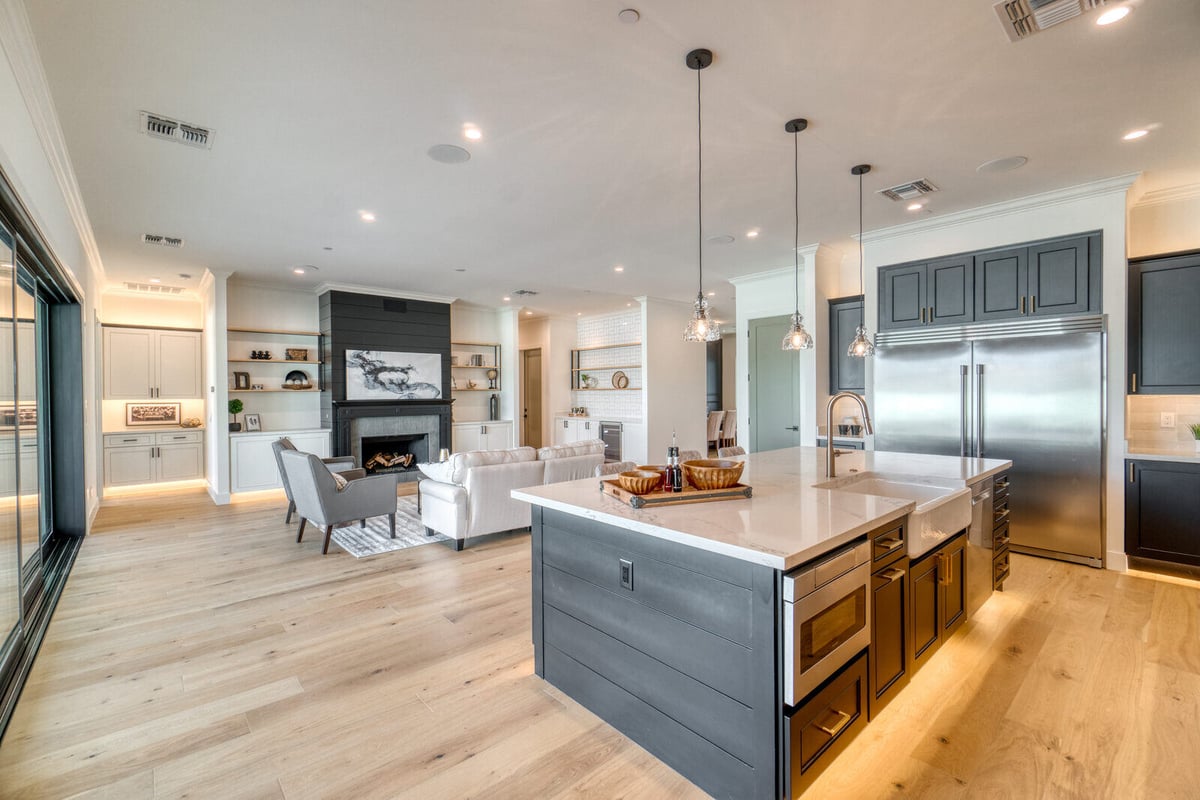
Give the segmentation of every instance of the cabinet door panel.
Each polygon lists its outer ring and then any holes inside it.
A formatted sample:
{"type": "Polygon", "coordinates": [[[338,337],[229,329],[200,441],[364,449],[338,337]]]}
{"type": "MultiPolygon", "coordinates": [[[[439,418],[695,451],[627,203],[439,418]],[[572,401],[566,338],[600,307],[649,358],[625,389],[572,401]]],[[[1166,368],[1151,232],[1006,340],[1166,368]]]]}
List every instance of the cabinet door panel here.
{"type": "Polygon", "coordinates": [[[567,444],[570,434],[570,420],[563,418],[556,418],[554,424],[552,442],[555,445],[567,444]]]}
{"type": "MultiPolygon", "coordinates": [[[[231,488],[233,492],[255,491],[282,487],[277,465],[270,444],[270,440],[265,438],[244,438],[231,436],[231,488]]],[[[304,445],[292,439],[298,449],[305,450],[304,445]]]]}
{"type": "Polygon", "coordinates": [[[1028,251],[1024,248],[1020,248],[977,255],[974,259],[975,321],[979,321],[1019,317],[1023,315],[1022,299],[1026,296],[1027,278],[1026,260],[1028,251]]]}
{"type": "Polygon", "coordinates": [[[881,286],[880,291],[879,330],[890,330],[917,327],[925,323],[926,318],[923,314],[926,303],[926,265],[915,265],[881,269],[879,274],[881,286]]]}
{"type": "Polygon", "coordinates": [[[159,331],[158,336],[157,359],[158,378],[156,386],[159,390],[157,397],[166,398],[199,398],[203,396],[201,360],[201,337],[198,332],[182,331],[159,331]]]}
{"type": "Polygon", "coordinates": [[[480,422],[453,426],[452,431],[454,452],[465,452],[482,449],[482,435],[480,422]]]}
{"type": "Polygon", "coordinates": [[[104,451],[105,467],[105,486],[136,485],[155,481],[155,465],[152,456],[153,448],[148,447],[127,447],[107,449],[104,451]]]}
{"type": "Polygon", "coordinates": [[[1126,482],[1126,551],[1128,555],[1185,564],[1200,565],[1200,536],[1196,528],[1196,520],[1200,518],[1200,464],[1169,462],[1133,461],[1134,479],[1126,482]]]}
{"type": "Polygon", "coordinates": [[[1129,370],[1137,375],[1136,386],[1131,378],[1126,387],[1139,393],[1200,394],[1200,361],[1195,354],[1195,343],[1200,340],[1200,314],[1195,313],[1200,306],[1200,253],[1136,263],[1131,266],[1129,281],[1129,370]]]}
{"type": "Polygon", "coordinates": [[[203,449],[200,443],[169,445],[158,448],[157,466],[158,480],[163,481],[174,481],[195,479],[203,477],[203,449]]]}
{"type": "Polygon", "coordinates": [[[1053,316],[1064,314],[1088,312],[1089,304],[1089,241],[1086,236],[1073,239],[1029,247],[1028,260],[1028,292],[1030,296],[1030,314],[1037,316],[1053,316]]]}
{"type": "Polygon", "coordinates": [[[872,577],[872,634],[870,668],[870,716],[874,717],[899,691],[908,679],[909,644],[907,635],[908,623],[909,578],[906,560],[902,558],[889,568],[882,569],[872,577]]]}
{"type": "Polygon", "coordinates": [[[931,309],[931,323],[942,324],[962,324],[974,320],[974,295],[973,291],[974,265],[972,256],[966,256],[940,260],[930,263],[927,268],[928,294],[928,304],[931,309]]]}
{"type": "Polygon", "coordinates": [[[920,665],[934,652],[939,641],[940,629],[938,618],[938,560],[936,556],[929,556],[912,564],[910,572],[911,588],[912,592],[910,610],[913,662],[914,668],[920,665]]]}
{"type": "Polygon", "coordinates": [[[830,395],[842,391],[853,391],[861,393],[865,391],[865,359],[852,357],[846,354],[855,335],[857,326],[862,323],[863,301],[861,296],[854,298],[843,298],[829,301],[830,327],[830,395]]]}
{"type": "Polygon", "coordinates": [[[965,538],[961,535],[943,548],[943,566],[947,569],[939,585],[940,595],[939,599],[941,624],[943,636],[947,636],[964,623],[966,618],[966,561],[965,538]]]}
{"type": "Polygon", "coordinates": [[[128,399],[145,399],[151,396],[150,390],[154,384],[154,332],[150,330],[105,328],[103,353],[104,359],[104,394],[105,398],[128,399]]]}

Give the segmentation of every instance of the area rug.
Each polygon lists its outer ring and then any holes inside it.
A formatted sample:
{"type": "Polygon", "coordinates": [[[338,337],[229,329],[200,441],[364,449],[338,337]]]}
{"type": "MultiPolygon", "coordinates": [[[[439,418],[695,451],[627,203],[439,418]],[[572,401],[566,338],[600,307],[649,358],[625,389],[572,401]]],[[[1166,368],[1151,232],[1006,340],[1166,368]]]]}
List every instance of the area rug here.
{"type": "Polygon", "coordinates": [[[367,518],[367,528],[360,528],[358,522],[334,529],[332,541],[352,556],[359,558],[386,553],[445,540],[449,538],[440,534],[427,536],[416,509],[416,501],[411,497],[402,497],[397,499],[396,538],[390,538],[388,520],[386,516],[367,518]]]}

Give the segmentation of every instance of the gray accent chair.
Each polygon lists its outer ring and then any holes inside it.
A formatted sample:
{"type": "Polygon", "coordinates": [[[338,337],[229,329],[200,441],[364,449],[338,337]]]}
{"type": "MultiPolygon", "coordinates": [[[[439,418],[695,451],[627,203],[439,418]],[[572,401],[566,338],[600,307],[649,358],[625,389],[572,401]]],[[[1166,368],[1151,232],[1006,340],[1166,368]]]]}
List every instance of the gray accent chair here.
{"type": "Polygon", "coordinates": [[[594,477],[602,477],[617,474],[623,472],[635,470],[637,465],[632,461],[620,461],[618,462],[608,462],[596,466],[594,470],[594,477]]]}
{"type": "MultiPolygon", "coordinates": [[[[296,508],[290,483],[281,456],[284,451],[298,452],[296,446],[286,437],[282,437],[271,443],[281,480],[288,502],[288,508],[285,518],[285,524],[290,524],[292,515],[296,508]]],[[[340,457],[330,457],[321,459],[329,471],[339,473],[348,480],[358,479],[366,476],[366,471],[362,469],[355,469],[354,459],[348,455],[340,457]]]]}
{"type": "Polygon", "coordinates": [[[307,521],[325,527],[323,554],[327,554],[333,528],[357,520],[365,527],[367,517],[387,515],[389,519],[391,537],[395,538],[396,495],[397,481],[394,474],[369,476],[351,480],[339,491],[333,475],[319,457],[311,454],[294,450],[281,452],[280,457],[293,491],[293,495],[300,521],[297,543],[301,542],[307,521]]]}

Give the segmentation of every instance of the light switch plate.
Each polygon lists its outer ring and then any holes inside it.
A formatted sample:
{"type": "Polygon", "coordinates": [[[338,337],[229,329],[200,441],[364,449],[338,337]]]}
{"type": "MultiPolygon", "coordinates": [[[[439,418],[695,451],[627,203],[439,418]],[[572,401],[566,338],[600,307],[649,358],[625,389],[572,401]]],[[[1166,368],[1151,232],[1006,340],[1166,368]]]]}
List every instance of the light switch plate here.
{"type": "Polygon", "coordinates": [[[1160,427],[1170,429],[1176,427],[1176,416],[1174,412],[1160,412],[1160,427]]]}

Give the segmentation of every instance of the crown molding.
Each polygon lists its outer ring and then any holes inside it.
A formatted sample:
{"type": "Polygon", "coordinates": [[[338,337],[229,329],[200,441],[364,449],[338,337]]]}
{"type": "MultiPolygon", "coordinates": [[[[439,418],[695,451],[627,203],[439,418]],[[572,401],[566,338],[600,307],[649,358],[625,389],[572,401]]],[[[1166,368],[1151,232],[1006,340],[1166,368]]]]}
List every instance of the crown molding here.
{"type": "Polygon", "coordinates": [[[901,237],[969,224],[985,219],[991,219],[1075,202],[1085,199],[1127,192],[1140,173],[1131,173],[1016,199],[947,214],[864,233],[862,237],[863,243],[874,243],[901,237]]]}
{"type": "MultiPolygon", "coordinates": [[[[0,0],[0,44],[8,60],[30,116],[31,120],[88,260],[87,266],[93,278],[92,290],[99,293],[107,282],[103,264],[66,144],[26,10],[21,0],[0,0]]],[[[84,265],[74,265],[76,270],[84,265]]]]}
{"type": "Polygon", "coordinates": [[[1200,183],[1194,183],[1180,186],[1146,192],[1139,197],[1132,205],[1133,208],[1166,204],[1184,201],[1200,197],[1200,183]]]}
{"type": "Polygon", "coordinates": [[[318,295],[331,291],[340,291],[352,293],[396,298],[449,304],[454,302],[459,298],[452,296],[445,296],[398,290],[363,285],[332,282],[320,283],[313,291],[318,295]]]}

